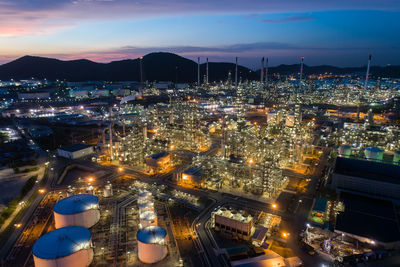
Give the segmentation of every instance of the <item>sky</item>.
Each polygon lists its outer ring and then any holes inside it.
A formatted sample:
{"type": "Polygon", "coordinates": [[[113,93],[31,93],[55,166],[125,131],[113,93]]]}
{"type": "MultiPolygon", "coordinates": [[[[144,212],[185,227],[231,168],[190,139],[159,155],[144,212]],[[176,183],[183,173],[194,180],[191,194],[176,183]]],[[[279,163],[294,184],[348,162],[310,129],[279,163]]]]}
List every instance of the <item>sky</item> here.
{"type": "Polygon", "coordinates": [[[210,61],[220,61],[233,62],[238,55],[240,64],[255,69],[259,68],[261,57],[268,57],[270,66],[282,64],[298,64],[301,56],[305,56],[305,64],[312,65],[361,66],[366,65],[369,53],[373,55],[373,65],[400,65],[400,0],[394,0],[235,0],[73,0],[0,0],[0,65],[25,55],[32,55],[50,57],[67,60],[84,58],[99,62],[105,62],[138,57],[153,52],[171,52],[193,59],[200,56],[203,63],[207,56],[210,61]]]}

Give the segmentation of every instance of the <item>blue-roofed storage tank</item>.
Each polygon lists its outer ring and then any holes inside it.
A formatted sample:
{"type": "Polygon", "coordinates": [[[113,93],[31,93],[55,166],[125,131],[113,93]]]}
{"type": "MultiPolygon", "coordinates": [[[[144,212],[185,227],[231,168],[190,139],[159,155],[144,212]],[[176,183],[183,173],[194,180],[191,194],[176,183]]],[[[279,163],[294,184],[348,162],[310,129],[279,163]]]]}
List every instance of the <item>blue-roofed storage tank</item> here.
{"type": "Polygon", "coordinates": [[[85,267],[91,264],[93,257],[93,250],[91,246],[91,234],[89,230],[80,226],[68,226],[70,227],[65,227],[49,232],[38,239],[35,243],[32,250],[34,261],[36,267],[68,267],[72,266],[77,267],[85,267]]]}
{"type": "Polygon", "coordinates": [[[375,147],[367,147],[364,152],[367,159],[376,160],[382,160],[383,158],[384,149],[383,151],[382,149],[375,147]]]}
{"type": "Polygon", "coordinates": [[[346,156],[346,157],[351,155],[351,147],[347,145],[341,145],[340,147],[339,145],[338,152],[340,156],[345,156],[346,156]]]}
{"type": "Polygon", "coordinates": [[[57,229],[62,227],[69,226],[82,226],[87,228],[91,227],[98,222],[100,217],[100,213],[98,203],[98,199],[96,196],[88,194],[81,194],[68,197],[57,202],[53,208],[55,221],[55,226],[57,229]]]}
{"type": "Polygon", "coordinates": [[[144,263],[150,264],[158,262],[162,260],[167,254],[167,248],[165,244],[166,232],[164,228],[157,226],[149,226],[138,231],[137,235],[138,245],[138,259],[144,263]]]}

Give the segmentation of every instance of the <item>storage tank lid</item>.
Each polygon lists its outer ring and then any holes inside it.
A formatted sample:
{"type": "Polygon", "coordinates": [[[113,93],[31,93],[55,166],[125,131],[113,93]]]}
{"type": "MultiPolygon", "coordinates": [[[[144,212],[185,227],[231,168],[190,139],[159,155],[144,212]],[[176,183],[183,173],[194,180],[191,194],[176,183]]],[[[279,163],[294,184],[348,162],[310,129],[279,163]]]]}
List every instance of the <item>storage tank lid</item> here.
{"type": "Polygon", "coordinates": [[[146,211],[141,214],[140,215],[140,219],[143,220],[152,220],[156,218],[156,216],[155,212],[151,211],[146,211]]]}
{"type": "Polygon", "coordinates": [[[140,209],[144,209],[149,208],[154,206],[153,202],[149,201],[146,201],[141,203],[140,202],[139,207],[140,209]]]}
{"type": "Polygon", "coordinates": [[[35,243],[32,250],[33,255],[39,258],[44,259],[55,259],[65,257],[83,249],[87,249],[90,247],[91,233],[89,230],[84,227],[78,226],[68,226],[49,232],[38,239],[35,243]]]}
{"type": "Polygon", "coordinates": [[[373,152],[383,152],[383,150],[379,148],[375,147],[367,147],[366,150],[373,152]]]}
{"type": "Polygon", "coordinates": [[[94,205],[98,205],[98,197],[95,196],[90,194],[81,194],[77,195],[74,195],[61,200],[56,203],[53,209],[56,213],[61,214],[67,215],[79,213],[90,209],[93,209],[94,205]]]}
{"type": "Polygon", "coordinates": [[[164,228],[157,226],[149,226],[147,227],[142,229],[138,231],[137,236],[137,240],[143,243],[151,244],[158,243],[163,240],[166,236],[166,231],[164,228]]]}

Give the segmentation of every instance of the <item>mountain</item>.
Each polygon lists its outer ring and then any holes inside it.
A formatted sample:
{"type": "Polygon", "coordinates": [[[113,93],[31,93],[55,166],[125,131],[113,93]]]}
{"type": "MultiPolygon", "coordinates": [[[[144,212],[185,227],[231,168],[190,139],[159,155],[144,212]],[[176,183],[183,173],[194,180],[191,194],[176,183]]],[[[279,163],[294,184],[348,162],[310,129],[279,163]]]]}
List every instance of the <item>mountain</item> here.
{"type": "MultiPolygon", "coordinates": [[[[304,65],[303,71],[305,75],[331,73],[340,75],[341,74],[345,74],[366,75],[366,66],[360,67],[344,67],[344,68],[327,65],[312,66],[304,65]]],[[[400,66],[387,66],[383,67],[379,66],[371,66],[370,71],[371,76],[382,77],[400,77],[400,66]]],[[[284,65],[285,64],[274,67],[269,67],[268,74],[273,74],[288,75],[296,74],[300,72],[300,64],[284,65]]],[[[259,74],[261,70],[256,70],[257,74],[259,74]]]]}
{"type": "MultiPolygon", "coordinates": [[[[105,63],[99,63],[84,59],[67,61],[49,58],[30,56],[25,56],[0,66],[0,80],[8,80],[13,79],[17,80],[29,78],[54,80],[58,79],[72,81],[104,80],[109,81],[122,81],[127,80],[136,81],[140,80],[140,59],[130,59],[105,63]]],[[[190,83],[197,82],[197,63],[189,59],[170,53],[158,52],[145,55],[142,60],[143,68],[143,77],[145,81],[164,81],[185,82],[190,83]]],[[[325,73],[325,72],[337,74],[358,74],[365,75],[366,67],[343,68],[326,65],[316,66],[310,66],[304,65],[304,75],[325,73]]],[[[232,63],[227,63],[209,62],[209,81],[225,81],[228,77],[230,71],[234,80],[235,65],[232,63]]],[[[387,66],[385,67],[371,66],[371,76],[388,77],[400,77],[400,66],[387,66]]],[[[269,74],[291,75],[299,73],[299,64],[281,65],[269,68],[269,74]]],[[[254,71],[242,66],[238,66],[238,78],[244,80],[258,80],[260,71],[254,71]]],[[[204,63],[200,65],[202,81],[207,70],[204,63]]]]}
{"type": "MultiPolygon", "coordinates": [[[[13,61],[0,66],[0,80],[21,79],[28,79],[30,78],[54,80],[59,79],[65,79],[69,81],[80,81],[95,80],[118,81],[130,80],[136,81],[140,80],[140,59],[130,59],[105,63],[98,63],[83,59],[79,60],[65,61],[49,58],[29,56],[25,56],[13,61]]],[[[151,53],[143,57],[143,77],[145,81],[160,81],[197,82],[197,63],[193,61],[177,55],[176,54],[159,52],[160,53],[151,53]]],[[[229,72],[234,73],[235,67],[234,63],[217,63],[209,62],[209,80],[213,81],[226,80],[229,72]]],[[[258,75],[254,71],[242,66],[238,66],[239,76],[244,80],[252,80],[257,79],[258,75]]],[[[205,74],[206,65],[201,63],[201,80],[205,74]]]]}

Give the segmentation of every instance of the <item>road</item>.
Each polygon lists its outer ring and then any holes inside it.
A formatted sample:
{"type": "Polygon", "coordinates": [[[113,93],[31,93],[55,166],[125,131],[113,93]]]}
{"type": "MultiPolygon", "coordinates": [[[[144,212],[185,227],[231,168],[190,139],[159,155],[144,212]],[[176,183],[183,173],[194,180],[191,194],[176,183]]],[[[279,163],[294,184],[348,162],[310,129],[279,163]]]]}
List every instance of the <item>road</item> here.
{"type": "MultiPolygon", "coordinates": [[[[148,183],[155,183],[159,185],[163,185],[200,197],[205,197],[212,200],[212,204],[202,210],[192,225],[192,230],[196,235],[195,241],[199,249],[199,253],[203,260],[204,265],[209,266],[231,266],[225,254],[216,255],[215,250],[215,242],[207,230],[206,225],[211,216],[211,212],[218,206],[227,205],[239,207],[243,209],[255,212],[263,211],[281,216],[292,237],[293,237],[288,243],[293,250],[306,264],[306,266],[317,266],[316,263],[324,262],[314,256],[312,258],[298,247],[297,237],[304,228],[308,214],[311,207],[315,189],[319,181],[321,171],[324,166],[324,160],[321,160],[319,165],[314,168],[314,175],[311,176],[311,180],[305,193],[296,196],[298,200],[292,205],[295,205],[292,213],[282,209],[274,209],[268,204],[259,201],[225,193],[221,193],[214,190],[205,190],[188,188],[177,185],[172,182],[172,173],[165,174],[157,177],[152,177],[127,168],[124,172],[119,173],[115,166],[104,167],[110,170],[109,174],[95,182],[98,186],[109,180],[111,180],[125,174],[129,174],[134,176],[139,180],[148,183]]],[[[32,203],[23,213],[19,221],[24,226],[10,232],[1,246],[0,253],[0,258],[5,259],[14,245],[18,244],[17,240],[25,230],[29,230],[27,226],[40,202],[42,201],[44,196],[39,194],[35,198],[32,203]]],[[[60,172],[61,165],[57,163],[57,158],[50,157],[50,162],[49,175],[44,187],[49,192],[55,188],[62,189],[60,186],[56,186],[57,173],[60,172]]],[[[82,161],[83,165],[88,161],[82,161]]]]}

